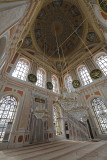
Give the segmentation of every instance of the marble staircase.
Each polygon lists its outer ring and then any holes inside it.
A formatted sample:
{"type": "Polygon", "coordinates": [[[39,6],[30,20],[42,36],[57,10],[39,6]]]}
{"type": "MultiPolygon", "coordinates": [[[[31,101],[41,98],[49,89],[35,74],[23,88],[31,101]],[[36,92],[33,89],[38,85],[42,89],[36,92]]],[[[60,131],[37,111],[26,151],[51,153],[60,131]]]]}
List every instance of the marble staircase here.
{"type": "Polygon", "coordinates": [[[48,143],[31,145],[24,147],[14,149],[2,150],[0,152],[0,160],[107,160],[107,141],[92,142],[80,141],[62,140],[58,141],[50,142],[48,143]]]}

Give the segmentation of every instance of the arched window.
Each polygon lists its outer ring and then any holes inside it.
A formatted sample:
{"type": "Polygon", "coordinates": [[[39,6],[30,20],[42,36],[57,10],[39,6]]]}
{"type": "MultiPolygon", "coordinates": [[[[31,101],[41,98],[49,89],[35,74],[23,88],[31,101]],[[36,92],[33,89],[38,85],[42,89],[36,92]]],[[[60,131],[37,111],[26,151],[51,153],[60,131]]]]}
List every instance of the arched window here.
{"type": "Polygon", "coordinates": [[[104,75],[107,75],[107,55],[101,55],[103,56],[98,56],[100,57],[96,58],[96,62],[102,71],[103,71],[104,75]]]}
{"type": "Polygon", "coordinates": [[[57,93],[58,95],[59,91],[59,88],[58,79],[54,74],[52,77],[53,90],[53,92],[57,93]]]}
{"type": "Polygon", "coordinates": [[[68,75],[65,75],[64,79],[65,87],[69,93],[72,91],[73,91],[72,80],[71,76],[67,74],[68,75]]]}
{"type": "Polygon", "coordinates": [[[14,120],[16,114],[17,106],[17,101],[15,97],[11,96],[5,96],[7,97],[3,97],[0,101],[0,141],[4,140],[8,140],[7,136],[8,138],[9,137],[9,133],[8,129],[9,128],[13,127],[12,126],[12,124],[14,120]],[[7,132],[8,130],[7,134],[8,132],[8,135],[6,135],[6,130],[7,132]]]}
{"type": "Polygon", "coordinates": [[[15,69],[14,70],[12,74],[12,76],[22,80],[26,81],[26,80],[28,73],[30,65],[29,61],[23,58],[20,58],[17,64],[15,69]]]}
{"type": "Polygon", "coordinates": [[[92,81],[92,80],[86,67],[84,65],[78,68],[78,72],[82,85],[87,85],[91,83],[92,81]]]}
{"type": "Polygon", "coordinates": [[[37,86],[45,88],[46,80],[46,73],[44,69],[40,68],[37,70],[37,80],[36,84],[37,86]]]}
{"type": "Polygon", "coordinates": [[[102,133],[107,133],[107,108],[104,103],[102,99],[98,98],[95,98],[92,102],[92,108],[94,112],[95,116],[99,126],[102,133]]]}

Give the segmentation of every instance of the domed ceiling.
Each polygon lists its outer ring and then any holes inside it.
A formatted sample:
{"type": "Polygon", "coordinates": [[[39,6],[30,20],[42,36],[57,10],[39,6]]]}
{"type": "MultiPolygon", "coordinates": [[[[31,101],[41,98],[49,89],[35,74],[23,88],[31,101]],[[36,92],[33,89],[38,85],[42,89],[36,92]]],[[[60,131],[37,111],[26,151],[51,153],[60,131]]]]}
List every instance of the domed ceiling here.
{"type": "Polygon", "coordinates": [[[33,27],[33,38],[35,42],[36,46],[40,52],[45,53],[48,57],[52,57],[53,59],[64,58],[68,57],[73,52],[80,46],[81,46],[81,42],[80,38],[84,37],[83,36],[83,19],[79,9],[73,4],[66,1],[65,1],[59,0],[61,1],[54,1],[48,4],[40,10],[40,11],[36,19],[35,24],[33,27]]]}
{"type": "Polygon", "coordinates": [[[85,4],[84,0],[79,1],[73,0],[44,0],[42,4],[38,7],[27,30],[26,29],[23,35],[23,41],[22,50],[25,51],[25,54],[30,53],[31,56],[41,63],[43,63],[50,67],[51,67],[55,70],[60,71],[66,70],[66,66],[69,67],[75,65],[75,67],[79,63],[84,60],[84,58],[89,56],[97,50],[98,50],[104,40],[104,37],[100,28],[97,24],[88,7],[87,4],[85,4]]]}

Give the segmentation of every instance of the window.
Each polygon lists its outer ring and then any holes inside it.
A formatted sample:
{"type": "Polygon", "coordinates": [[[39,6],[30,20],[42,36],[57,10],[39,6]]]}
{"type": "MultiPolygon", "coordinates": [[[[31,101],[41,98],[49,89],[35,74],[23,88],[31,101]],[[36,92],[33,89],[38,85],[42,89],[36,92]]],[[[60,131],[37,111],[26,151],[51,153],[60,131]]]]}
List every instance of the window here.
{"type": "Polygon", "coordinates": [[[78,69],[78,73],[82,83],[82,85],[87,85],[91,83],[92,81],[91,77],[90,76],[86,67],[84,66],[83,66],[78,69]]]}
{"type": "Polygon", "coordinates": [[[102,99],[98,98],[95,98],[92,102],[92,108],[94,112],[95,116],[99,126],[102,133],[107,133],[107,108],[104,103],[102,99]]]}
{"type": "Polygon", "coordinates": [[[12,76],[22,80],[26,81],[26,80],[28,73],[30,64],[29,63],[26,59],[22,58],[20,58],[17,64],[15,69],[12,74],[12,76]]]}
{"type": "Polygon", "coordinates": [[[70,75],[67,75],[64,77],[65,87],[69,93],[72,91],[73,91],[72,80],[72,79],[70,75]]]}
{"type": "Polygon", "coordinates": [[[53,93],[54,92],[58,94],[59,92],[59,91],[58,78],[57,77],[53,75],[52,78],[53,89],[53,93]]]}
{"type": "Polygon", "coordinates": [[[101,55],[103,56],[99,56],[96,60],[96,62],[100,68],[103,72],[106,77],[107,73],[107,56],[105,55],[101,55]]]}
{"type": "Polygon", "coordinates": [[[37,80],[36,84],[37,86],[45,88],[46,80],[46,71],[45,73],[44,69],[40,68],[37,70],[37,80]]]}
{"type": "Polygon", "coordinates": [[[7,128],[11,128],[13,122],[15,117],[17,106],[17,102],[15,98],[16,97],[10,96],[5,96],[7,97],[3,97],[0,101],[0,141],[7,139],[4,137],[6,137],[5,133],[7,128]]]}

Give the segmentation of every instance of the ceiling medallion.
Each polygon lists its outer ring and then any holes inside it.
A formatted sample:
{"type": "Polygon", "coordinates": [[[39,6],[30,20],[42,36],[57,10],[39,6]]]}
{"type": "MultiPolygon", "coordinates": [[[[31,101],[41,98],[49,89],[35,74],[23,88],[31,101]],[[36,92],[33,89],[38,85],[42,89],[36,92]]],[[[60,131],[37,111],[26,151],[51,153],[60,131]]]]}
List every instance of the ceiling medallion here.
{"type": "Polygon", "coordinates": [[[47,89],[52,90],[53,88],[53,84],[51,82],[47,82],[47,89]]]}
{"type": "Polygon", "coordinates": [[[95,69],[91,71],[90,74],[91,78],[93,79],[97,79],[102,77],[102,73],[101,70],[97,69],[95,69]]]}
{"type": "Polygon", "coordinates": [[[74,88],[79,88],[80,86],[80,81],[78,80],[74,80],[72,83],[74,88]]]}
{"type": "Polygon", "coordinates": [[[107,15],[107,0],[97,0],[99,7],[103,13],[107,15]]]}
{"type": "Polygon", "coordinates": [[[33,74],[29,74],[28,77],[28,81],[34,83],[36,83],[37,79],[37,77],[33,74]]]}

